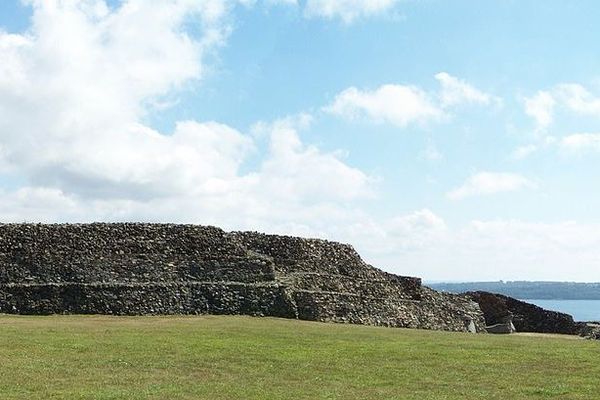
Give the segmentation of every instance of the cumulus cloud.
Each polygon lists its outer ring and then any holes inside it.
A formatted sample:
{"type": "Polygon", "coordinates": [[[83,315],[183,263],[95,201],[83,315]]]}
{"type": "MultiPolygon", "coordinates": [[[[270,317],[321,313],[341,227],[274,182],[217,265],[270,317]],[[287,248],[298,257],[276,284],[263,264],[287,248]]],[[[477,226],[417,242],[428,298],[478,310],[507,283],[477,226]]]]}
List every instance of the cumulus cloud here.
{"type": "Polygon", "coordinates": [[[553,112],[556,102],[553,96],[548,92],[544,91],[540,91],[533,96],[525,99],[525,110],[526,114],[534,119],[537,125],[537,130],[544,130],[553,122],[553,112]]]}
{"type": "Polygon", "coordinates": [[[129,0],[111,8],[102,0],[66,1],[30,1],[33,10],[32,27],[24,34],[0,34],[0,172],[22,183],[18,189],[6,188],[0,196],[0,217],[8,221],[32,220],[47,221],[134,220],[189,222],[219,225],[230,229],[243,228],[284,231],[319,231],[319,221],[332,220],[336,214],[343,214],[344,204],[374,195],[373,179],[363,172],[348,165],[338,152],[325,152],[301,141],[299,129],[308,124],[311,117],[304,116],[263,124],[267,150],[258,155],[260,136],[248,135],[219,122],[186,120],[177,122],[172,132],[161,132],[143,123],[146,116],[166,98],[176,98],[178,92],[203,78],[208,54],[221,46],[229,35],[228,14],[232,3],[218,0],[197,1],[193,0],[159,1],[129,0]],[[260,160],[251,168],[244,165],[252,156],[260,160]]]}
{"type": "Polygon", "coordinates": [[[399,0],[307,0],[305,8],[306,15],[310,17],[320,17],[330,19],[339,18],[346,23],[350,23],[361,17],[366,17],[381,14],[394,8],[399,2],[399,0]]]}
{"type": "Polygon", "coordinates": [[[277,121],[271,126],[270,141],[270,155],[264,162],[260,171],[260,186],[270,194],[282,196],[288,201],[296,199],[322,199],[326,200],[337,199],[347,200],[374,195],[370,186],[372,179],[360,170],[348,166],[334,153],[324,153],[314,146],[306,146],[301,142],[296,130],[287,120],[277,121]]]}
{"type": "Polygon", "coordinates": [[[534,96],[524,98],[525,113],[529,116],[534,119],[538,131],[543,131],[551,125],[554,119],[554,114],[558,108],[571,112],[577,115],[589,116],[596,117],[600,115],[600,97],[596,96],[588,89],[582,85],[573,83],[562,83],[555,86],[548,90],[538,91],[534,96]]]}
{"type": "Polygon", "coordinates": [[[555,89],[556,94],[562,101],[565,107],[574,112],[581,115],[600,116],[600,98],[596,96],[583,86],[579,84],[560,84],[555,89]]]}
{"type": "Polygon", "coordinates": [[[525,158],[532,153],[544,148],[559,148],[573,152],[578,152],[597,149],[595,133],[581,133],[573,134],[560,138],[548,135],[548,130],[556,118],[558,111],[575,116],[594,118],[600,116],[600,98],[583,85],[572,83],[563,83],[555,85],[547,90],[542,90],[530,97],[524,98],[525,113],[534,120],[536,137],[534,143],[519,147],[513,153],[513,157],[517,159],[525,158]]]}
{"type": "Polygon", "coordinates": [[[441,72],[435,75],[435,77],[441,84],[440,94],[439,95],[442,107],[447,107],[461,104],[470,103],[487,105],[492,103],[492,101],[498,101],[498,99],[490,95],[479,90],[465,81],[452,76],[445,72],[441,72]]]}
{"type": "Polygon", "coordinates": [[[348,88],[337,95],[332,104],[325,108],[327,112],[348,118],[354,118],[364,115],[378,122],[387,122],[402,127],[414,122],[424,122],[431,119],[437,119],[443,116],[443,111],[436,107],[426,93],[416,86],[391,85],[384,85],[373,91],[361,90],[354,87],[348,88]]]}
{"type": "Polygon", "coordinates": [[[336,95],[332,103],[324,108],[326,112],[349,119],[352,119],[363,116],[378,122],[385,122],[401,127],[414,123],[423,123],[439,120],[447,116],[449,108],[464,104],[490,104],[501,100],[483,92],[463,81],[444,72],[440,72],[435,78],[441,83],[439,93],[429,93],[415,86],[410,85],[390,84],[383,85],[374,90],[362,90],[355,87],[348,88],[336,95]]]}
{"type": "Polygon", "coordinates": [[[473,196],[489,195],[502,192],[514,191],[525,188],[530,188],[535,187],[534,183],[528,179],[520,175],[511,173],[483,172],[479,172],[470,177],[459,187],[447,193],[447,197],[452,200],[459,200],[473,196]]]}
{"type": "MultiPolygon", "coordinates": [[[[233,153],[243,152],[249,145],[237,133],[218,124],[181,124],[171,136],[164,136],[139,122],[149,110],[149,101],[172,92],[191,80],[202,78],[204,53],[220,43],[227,29],[220,23],[224,10],[216,1],[200,2],[184,1],[162,2],[132,0],[113,10],[102,1],[33,1],[33,24],[29,33],[22,35],[0,34],[0,58],[11,60],[0,67],[0,114],[0,133],[2,137],[4,162],[17,168],[35,183],[50,182],[69,192],[87,191],[90,186],[100,191],[124,187],[134,188],[136,192],[182,190],[181,183],[171,178],[173,171],[196,171],[190,174],[210,175],[209,168],[231,172],[231,167],[225,159],[233,153]],[[199,40],[192,40],[181,26],[191,17],[204,32],[199,40]],[[223,158],[205,151],[207,141],[216,142],[210,135],[222,137],[223,158]]],[[[183,180],[194,179],[188,175],[183,180]]]]}
{"type": "Polygon", "coordinates": [[[399,245],[404,248],[425,248],[430,246],[438,239],[447,232],[447,225],[443,219],[428,209],[424,209],[405,215],[397,216],[384,223],[384,227],[386,234],[391,241],[392,249],[397,249],[399,245]]]}
{"type": "Polygon", "coordinates": [[[569,151],[575,152],[596,151],[600,151],[600,133],[575,133],[562,138],[559,143],[562,148],[569,151]]]}

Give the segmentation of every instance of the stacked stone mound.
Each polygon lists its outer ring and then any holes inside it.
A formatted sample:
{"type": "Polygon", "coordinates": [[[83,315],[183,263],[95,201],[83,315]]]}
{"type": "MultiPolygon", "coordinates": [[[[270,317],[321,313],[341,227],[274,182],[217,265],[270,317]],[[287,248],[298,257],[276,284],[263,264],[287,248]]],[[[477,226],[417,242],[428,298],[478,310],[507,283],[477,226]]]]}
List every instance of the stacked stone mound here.
{"type": "Polygon", "coordinates": [[[587,339],[596,340],[600,340],[600,323],[596,322],[581,322],[580,324],[581,328],[579,332],[579,335],[587,339]]]}
{"type": "Polygon", "coordinates": [[[461,331],[467,330],[469,320],[478,331],[484,327],[483,315],[476,304],[465,296],[438,293],[422,286],[420,279],[389,274],[365,264],[351,246],[322,240],[244,232],[228,233],[218,228],[192,225],[156,224],[4,224],[0,225],[0,313],[47,314],[58,313],[136,315],[157,314],[241,314],[363,324],[461,331]]]}
{"type": "Polygon", "coordinates": [[[554,311],[550,311],[529,303],[518,300],[508,296],[481,291],[467,292],[465,294],[479,304],[484,316],[487,326],[504,323],[508,316],[512,314],[512,321],[517,332],[559,333],[562,334],[578,334],[581,329],[581,324],[574,321],[571,315],[554,311]]]}

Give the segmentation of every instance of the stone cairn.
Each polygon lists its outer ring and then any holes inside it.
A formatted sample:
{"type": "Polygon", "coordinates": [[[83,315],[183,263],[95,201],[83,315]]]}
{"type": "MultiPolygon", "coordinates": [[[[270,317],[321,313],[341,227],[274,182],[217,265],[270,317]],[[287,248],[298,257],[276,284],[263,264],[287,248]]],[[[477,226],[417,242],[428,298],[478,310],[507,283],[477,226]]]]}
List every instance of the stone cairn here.
{"type": "Polygon", "coordinates": [[[318,321],[457,331],[483,331],[485,323],[480,307],[467,296],[437,292],[421,285],[421,279],[390,274],[366,264],[351,246],[323,240],[261,234],[254,232],[227,232],[215,227],[192,225],[127,223],[112,224],[96,223],[92,224],[0,224],[0,313],[29,314],[100,314],[123,315],[186,314],[235,314],[289,318],[318,321]]]}

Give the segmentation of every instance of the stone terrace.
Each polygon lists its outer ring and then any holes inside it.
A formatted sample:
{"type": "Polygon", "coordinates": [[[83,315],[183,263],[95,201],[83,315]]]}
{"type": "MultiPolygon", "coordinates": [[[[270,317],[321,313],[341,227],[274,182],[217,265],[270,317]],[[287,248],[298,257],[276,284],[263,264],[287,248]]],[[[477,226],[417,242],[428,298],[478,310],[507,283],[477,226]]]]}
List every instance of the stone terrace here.
{"type": "Polygon", "coordinates": [[[241,314],[336,322],[461,331],[466,330],[470,320],[479,331],[484,327],[483,316],[477,304],[463,296],[439,293],[422,286],[420,279],[389,274],[366,264],[351,246],[323,240],[261,234],[253,232],[226,232],[218,228],[194,225],[124,223],[119,224],[52,224],[0,224],[0,312],[27,314],[69,313],[131,315],[158,314],[241,314]]]}

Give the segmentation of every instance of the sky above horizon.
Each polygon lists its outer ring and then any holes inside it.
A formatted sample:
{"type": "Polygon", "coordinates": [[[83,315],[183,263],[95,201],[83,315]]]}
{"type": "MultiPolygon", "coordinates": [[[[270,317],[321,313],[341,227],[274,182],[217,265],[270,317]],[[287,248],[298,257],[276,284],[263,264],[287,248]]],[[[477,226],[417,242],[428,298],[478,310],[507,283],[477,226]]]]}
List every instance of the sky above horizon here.
{"type": "Polygon", "coordinates": [[[474,1],[410,0],[8,0],[0,2],[0,221],[5,222],[62,222],[129,221],[194,223],[234,230],[250,230],[323,238],[352,244],[366,261],[389,272],[422,277],[429,281],[531,280],[600,281],[600,31],[596,28],[600,10],[598,1],[517,0],[474,1]]]}

